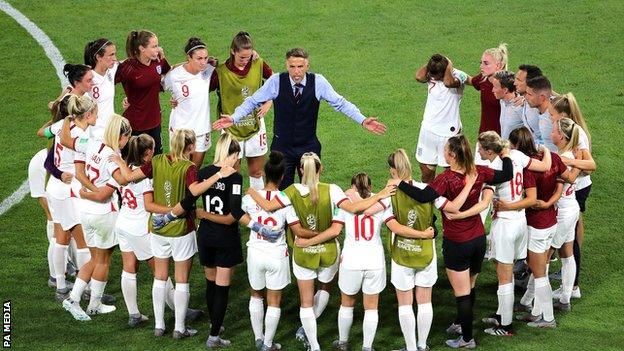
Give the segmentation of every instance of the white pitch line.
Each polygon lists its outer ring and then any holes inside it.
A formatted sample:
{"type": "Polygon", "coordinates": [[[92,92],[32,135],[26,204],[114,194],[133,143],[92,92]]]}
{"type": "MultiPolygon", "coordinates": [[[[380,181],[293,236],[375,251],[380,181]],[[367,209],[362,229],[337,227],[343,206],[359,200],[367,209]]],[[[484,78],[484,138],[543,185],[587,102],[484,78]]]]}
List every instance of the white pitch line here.
{"type": "MultiPolygon", "coordinates": [[[[0,0],[0,9],[16,21],[35,39],[44,50],[46,55],[54,66],[62,88],[70,84],[67,79],[63,74],[63,67],[66,63],[62,55],[59,50],[48,36],[35,24],[19,11],[5,1],[0,0]]],[[[29,191],[28,181],[26,179],[14,193],[2,201],[0,205],[0,217],[12,207],[22,201],[29,191]]]]}

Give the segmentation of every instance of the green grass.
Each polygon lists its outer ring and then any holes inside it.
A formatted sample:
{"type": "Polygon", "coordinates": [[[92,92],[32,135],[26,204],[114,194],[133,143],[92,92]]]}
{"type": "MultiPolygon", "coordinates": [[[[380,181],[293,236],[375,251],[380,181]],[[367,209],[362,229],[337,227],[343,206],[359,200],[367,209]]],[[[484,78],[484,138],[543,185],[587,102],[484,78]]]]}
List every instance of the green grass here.
{"type": "MultiPolygon", "coordinates": [[[[573,301],[573,312],[557,316],[558,328],[550,331],[534,330],[519,325],[519,336],[504,340],[483,335],[481,322],[475,322],[475,335],[481,350],[620,349],[624,343],[621,324],[623,260],[619,254],[624,245],[619,231],[624,224],[621,213],[624,165],[620,157],[621,122],[624,104],[622,51],[624,31],[621,22],[624,6],[620,1],[591,2],[571,1],[531,2],[427,2],[397,1],[385,2],[302,2],[274,1],[264,4],[215,1],[198,3],[150,2],[138,7],[137,2],[10,1],[51,37],[68,62],[80,62],[85,42],[104,35],[118,44],[119,58],[123,58],[125,36],[130,29],[145,28],[155,31],[171,63],[183,60],[183,46],[189,35],[204,38],[212,54],[224,61],[231,38],[239,29],[250,32],[261,55],[271,64],[275,71],[283,71],[285,51],[298,45],[310,50],[311,69],[326,76],[338,92],[357,104],[366,115],[376,115],[390,127],[386,137],[372,136],[325,104],[321,108],[318,134],[323,146],[324,180],[347,187],[351,176],[358,171],[368,171],[377,187],[387,180],[386,157],[394,149],[401,146],[413,155],[426,96],[426,88],[413,80],[414,71],[437,51],[449,56],[457,67],[475,74],[482,51],[503,41],[509,44],[511,70],[523,63],[539,64],[559,92],[573,91],[579,101],[593,136],[593,154],[598,166],[586,216],[586,234],[582,275],[583,299],[573,301]]],[[[152,325],[129,331],[119,285],[120,257],[115,253],[107,291],[117,296],[119,312],[97,317],[90,323],[77,323],[53,299],[52,290],[46,287],[45,232],[43,213],[33,199],[27,198],[0,218],[0,245],[2,252],[0,298],[13,301],[13,346],[22,349],[201,349],[209,328],[207,318],[192,325],[200,330],[200,336],[177,343],[168,338],[153,339],[152,325]]],[[[9,196],[26,178],[28,160],[45,144],[33,134],[48,117],[46,103],[58,95],[59,83],[48,59],[34,40],[8,16],[0,14],[1,79],[0,136],[5,152],[0,153],[0,200],[9,196]]],[[[234,276],[224,336],[234,342],[233,350],[252,350],[253,344],[247,308],[248,287],[243,265],[234,276]]],[[[434,321],[428,345],[440,350],[446,337],[443,331],[454,316],[455,303],[443,270],[433,292],[434,321]]],[[[390,282],[380,301],[380,322],[374,346],[379,350],[402,347],[403,341],[397,318],[395,297],[390,282]]],[[[282,315],[276,338],[288,351],[300,347],[291,337],[298,326],[298,292],[293,284],[284,291],[282,315]]],[[[496,308],[496,277],[488,263],[477,285],[476,321],[496,308]]],[[[337,335],[338,290],[336,286],[328,307],[319,320],[319,339],[324,350],[337,335]]],[[[480,109],[477,92],[468,86],[461,107],[462,119],[469,138],[475,140],[480,109]]],[[[139,309],[151,315],[151,277],[146,266],[139,273],[139,309]]],[[[203,307],[204,281],[197,261],[191,279],[191,307],[203,307]]],[[[361,345],[361,302],[356,310],[351,338],[355,346],[361,345]]],[[[168,117],[167,97],[162,95],[163,117],[168,117]]],[[[167,325],[172,329],[172,315],[168,315],[167,325]]],[[[124,92],[118,87],[118,100],[124,92]]],[[[271,116],[266,126],[271,130],[271,116]]]]}

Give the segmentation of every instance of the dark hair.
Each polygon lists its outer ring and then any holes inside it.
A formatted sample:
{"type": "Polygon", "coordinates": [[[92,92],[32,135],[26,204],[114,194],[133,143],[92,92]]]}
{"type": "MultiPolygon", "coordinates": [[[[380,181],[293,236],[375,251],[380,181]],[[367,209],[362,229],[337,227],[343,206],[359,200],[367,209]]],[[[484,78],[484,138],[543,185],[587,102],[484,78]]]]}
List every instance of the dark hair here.
{"type": "Polygon", "coordinates": [[[147,134],[141,134],[137,136],[131,136],[128,142],[128,153],[126,159],[126,163],[130,166],[136,166],[138,167],[143,165],[143,158],[146,152],[154,147],[155,143],[153,138],[147,134]]]}
{"type": "Polygon", "coordinates": [[[513,72],[507,71],[500,71],[495,73],[493,77],[497,80],[498,80],[501,85],[501,87],[505,88],[510,92],[515,92],[515,87],[514,82],[515,76],[513,72]]]}
{"type": "Polygon", "coordinates": [[[67,116],[69,115],[68,108],[69,95],[64,96],[61,100],[58,100],[53,103],[51,108],[52,120],[53,123],[63,119],[67,116]]]}
{"type": "Polygon", "coordinates": [[[291,57],[297,57],[301,58],[308,59],[309,56],[305,49],[301,48],[294,48],[286,52],[286,59],[290,58],[291,57]]]}
{"type": "Polygon", "coordinates": [[[469,142],[465,135],[459,134],[448,139],[447,143],[449,152],[455,154],[455,159],[458,165],[467,173],[472,173],[475,169],[474,159],[472,154],[472,150],[470,146],[469,142]]]}
{"type": "Polygon", "coordinates": [[[248,32],[240,31],[234,37],[231,43],[230,48],[230,56],[232,56],[232,52],[238,52],[242,50],[253,49],[253,43],[250,36],[248,32]]]}
{"type": "Polygon", "coordinates": [[[94,41],[88,42],[85,47],[84,52],[84,63],[94,69],[97,63],[97,56],[103,56],[106,47],[115,44],[105,38],[101,38],[94,41]]]}
{"type": "Polygon", "coordinates": [[[351,185],[355,186],[361,198],[365,199],[371,196],[371,186],[372,185],[370,177],[364,172],[360,172],[353,176],[351,180],[351,185]]]}
{"type": "Polygon", "coordinates": [[[540,76],[544,75],[543,74],[540,68],[534,65],[523,64],[521,65],[520,65],[518,69],[526,72],[527,74],[526,80],[531,79],[540,76]]]}
{"type": "Polygon", "coordinates": [[[139,31],[131,31],[128,36],[126,42],[126,52],[128,57],[133,58],[138,58],[140,54],[139,46],[147,47],[150,39],[156,36],[153,32],[145,30],[139,31]]]}
{"type": "Polygon", "coordinates": [[[282,153],[276,150],[270,152],[268,161],[264,167],[265,176],[267,181],[274,184],[279,185],[283,177],[285,170],[285,164],[284,157],[282,153]]]}
{"type": "Polygon", "coordinates": [[[552,90],[551,84],[548,78],[547,77],[542,75],[542,76],[535,77],[527,80],[527,87],[528,87],[535,91],[540,92],[546,92],[549,96],[552,90]]]}
{"type": "Polygon", "coordinates": [[[440,54],[434,54],[430,59],[427,64],[426,68],[427,74],[426,72],[427,79],[442,80],[444,77],[445,71],[448,65],[448,59],[440,54]]]}
{"type": "Polygon", "coordinates": [[[514,145],[516,149],[531,157],[535,156],[538,152],[535,146],[531,132],[527,128],[523,126],[515,129],[510,133],[509,138],[510,143],[514,145]]]}
{"type": "Polygon", "coordinates": [[[68,63],[64,65],[63,70],[64,75],[67,77],[72,87],[75,86],[75,82],[81,82],[86,73],[92,70],[92,68],[86,65],[80,64],[70,64],[68,63]]]}
{"type": "Polygon", "coordinates": [[[206,46],[204,42],[199,38],[195,37],[190,37],[192,38],[189,38],[184,48],[184,51],[187,55],[192,57],[193,54],[196,50],[201,49],[206,49],[206,46]]]}

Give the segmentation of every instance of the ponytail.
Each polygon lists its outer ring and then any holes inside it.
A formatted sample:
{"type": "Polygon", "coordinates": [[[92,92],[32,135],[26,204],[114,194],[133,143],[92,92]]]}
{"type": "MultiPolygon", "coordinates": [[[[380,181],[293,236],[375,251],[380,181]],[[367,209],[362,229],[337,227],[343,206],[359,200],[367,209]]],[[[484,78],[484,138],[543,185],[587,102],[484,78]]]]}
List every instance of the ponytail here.
{"type": "Polygon", "coordinates": [[[573,94],[570,92],[559,96],[553,100],[552,104],[556,111],[563,114],[567,117],[571,119],[579,126],[585,131],[591,144],[591,137],[585,120],[582,114],[578,103],[573,94]]]}
{"type": "Polygon", "coordinates": [[[269,156],[268,162],[265,163],[264,170],[265,176],[268,183],[272,183],[278,185],[281,181],[283,177],[285,170],[285,163],[283,154],[280,151],[272,150],[269,156]]]}
{"type": "Polygon", "coordinates": [[[412,168],[411,163],[405,149],[399,148],[389,155],[387,161],[389,167],[393,168],[397,171],[398,177],[402,180],[408,180],[412,178],[412,168]]]}
{"type": "Polygon", "coordinates": [[[143,159],[146,152],[153,149],[155,144],[154,139],[150,135],[146,134],[141,134],[138,136],[131,136],[128,142],[128,154],[126,159],[126,163],[130,166],[136,166],[138,167],[143,165],[143,159]]]}
{"type": "Polygon", "coordinates": [[[527,128],[523,126],[515,129],[510,133],[509,138],[510,143],[514,145],[516,149],[522,152],[528,156],[533,157],[538,154],[531,132],[527,128]]]}
{"type": "Polygon", "coordinates": [[[153,32],[145,30],[138,31],[134,30],[128,34],[126,42],[126,52],[128,57],[138,59],[140,52],[139,46],[147,47],[148,43],[151,38],[156,36],[153,32]]]}
{"type": "Polygon", "coordinates": [[[498,47],[494,48],[485,49],[484,53],[492,56],[496,62],[501,66],[499,70],[508,70],[508,49],[506,43],[501,43],[498,47]]]}
{"type": "Polygon", "coordinates": [[[363,172],[360,172],[352,177],[351,181],[351,185],[356,187],[356,189],[361,198],[365,199],[371,196],[371,187],[372,185],[371,180],[367,174],[363,172]]]}
{"type": "Polygon", "coordinates": [[[509,142],[503,139],[494,131],[487,131],[480,134],[478,138],[479,143],[484,150],[491,151],[499,155],[503,150],[509,146],[509,142]]]}
{"type": "Polygon", "coordinates": [[[86,65],[80,64],[70,64],[68,63],[64,65],[63,70],[64,75],[67,77],[72,87],[75,87],[76,83],[82,81],[84,77],[92,68],[86,65]]]}
{"type": "Polygon", "coordinates": [[[129,121],[124,117],[117,114],[112,114],[105,128],[104,135],[104,144],[109,147],[116,151],[120,151],[119,142],[121,136],[130,136],[132,132],[129,121]]]}
{"type": "Polygon", "coordinates": [[[580,137],[579,136],[579,132],[580,126],[575,123],[572,119],[568,118],[561,118],[556,122],[556,128],[558,128],[560,133],[563,134],[567,141],[566,145],[560,150],[560,154],[561,153],[574,150],[578,146],[580,137]]]}
{"type": "Polygon", "coordinates": [[[97,63],[97,56],[104,56],[105,48],[109,46],[114,44],[105,38],[101,38],[94,41],[87,43],[84,50],[84,61],[85,65],[89,66],[94,70],[97,63]]]}
{"type": "Polygon", "coordinates": [[[476,169],[472,152],[469,142],[466,136],[462,134],[448,138],[447,145],[448,151],[455,160],[460,169],[464,170],[466,174],[472,174],[476,169]]]}
{"type": "Polygon", "coordinates": [[[321,165],[319,157],[313,152],[307,152],[302,155],[300,162],[300,166],[302,169],[302,176],[301,183],[309,188],[312,203],[316,204],[318,200],[318,190],[319,176],[321,165]]]}
{"type": "Polygon", "coordinates": [[[240,144],[236,140],[232,138],[231,134],[227,133],[222,133],[218,139],[215,148],[215,152],[213,162],[213,164],[223,164],[227,157],[233,154],[237,154],[241,151],[240,144]]]}
{"type": "Polygon", "coordinates": [[[173,134],[171,141],[171,149],[170,154],[173,162],[176,162],[180,160],[189,160],[188,155],[185,155],[185,151],[190,145],[194,145],[196,142],[196,137],[194,131],[190,129],[176,129],[173,134]]]}
{"type": "Polygon", "coordinates": [[[249,49],[249,50],[253,50],[253,43],[250,36],[248,32],[241,31],[236,34],[231,43],[230,48],[230,60],[233,60],[233,53],[238,52],[249,49]]]}
{"type": "Polygon", "coordinates": [[[81,95],[72,95],[68,97],[67,106],[67,116],[71,115],[74,118],[78,120],[82,120],[87,112],[92,111],[98,107],[94,100],[89,97],[81,95]]]}

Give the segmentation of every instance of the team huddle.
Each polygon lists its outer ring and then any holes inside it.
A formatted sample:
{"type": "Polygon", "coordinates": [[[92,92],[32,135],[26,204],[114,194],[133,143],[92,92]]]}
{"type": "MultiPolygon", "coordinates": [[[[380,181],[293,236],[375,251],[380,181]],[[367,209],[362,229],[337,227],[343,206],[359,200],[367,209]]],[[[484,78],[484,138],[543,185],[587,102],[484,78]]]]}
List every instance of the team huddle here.
{"type": "Polygon", "coordinates": [[[281,313],[282,290],[296,277],[300,300],[300,326],[295,336],[307,350],[320,350],[316,320],[328,306],[331,284],[337,279],[341,297],[338,319],[338,338],[331,343],[335,350],[349,350],[355,302],[361,291],[364,306],[362,351],[371,351],[379,321],[378,302],[387,280],[387,257],[398,304],[398,318],[407,351],[430,350],[427,341],[433,320],[432,291],[438,277],[436,216],[441,218],[443,264],[456,299],[457,315],[445,332],[458,336],[445,342],[451,348],[476,348],[473,329],[476,280],[486,256],[496,265],[498,309],[484,318],[489,336],[513,336],[517,332],[512,323],[514,316],[531,327],[556,328],[554,310],[571,311],[571,298],[579,298],[580,247],[584,231],[582,216],[591,186],[590,173],[595,170],[589,131],[573,94],[555,94],[548,78],[535,66],[522,64],[515,73],[508,71],[506,44],[484,51],[479,74],[473,77],[455,67],[449,58],[436,53],[416,73],[416,80],[427,85],[427,99],[415,153],[421,172],[420,182],[413,179],[411,160],[404,148],[388,151],[389,180],[374,194],[369,175],[355,171],[348,189],[320,181],[327,171],[321,161],[321,145],[315,133],[321,99],[373,134],[386,134],[386,126],[373,117],[365,117],[356,106],[337,93],[324,76],[308,72],[308,53],[299,47],[286,52],[286,72],[276,74],[254,49],[249,33],[240,32],[232,39],[229,57],[222,63],[209,55],[206,45],[198,38],[189,38],[184,48],[187,61],[171,66],[152,31],[131,31],[126,41],[127,60],[117,61],[115,44],[104,38],[86,44],[83,64],[66,64],[64,71],[71,85],[48,105],[53,116],[37,133],[51,142],[30,161],[29,178],[32,196],[38,199],[47,216],[49,285],[56,289],[55,297],[76,320],[89,322],[94,315],[115,312],[115,297],[105,293],[112,253],[118,245],[122,259],[121,286],[130,327],[138,327],[151,320],[137,308],[137,272],[140,261],[148,264],[153,275],[152,293],[154,336],[163,337],[171,327],[174,340],[198,335],[187,323],[196,321],[204,312],[189,307],[191,266],[196,252],[204,271],[206,308],[211,323],[206,348],[241,348],[221,337],[234,268],[246,261],[250,288],[249,314],[257,350],[281,350],[281,345],[274,340],[281,313]],[[466,84],[480,91],[481,121],[477,143],[472,146],[462,132],[460,105],[466,84]],[[514,304],[514,263],[526,260],[531,272],[524,296],[514,304]],[[163,153],[159,93],[170,92],[169,153],[163,153]],[[561,259],[561,287],[552,291],[547,267],[555,250],[561,259]],[[114,99],[117,82],[124,88],[123,116],[115,113],[114,99]],[[209,93],[216,89],[220,117],[211,124],[209,93]],[[212,147],[212,130],[221,130],[214,146],[214,161],[203,167],[205,153],[212,147]],[[269,145],[264,119],[273,107],[275,124],[269,145]],[[244,190],[240,164],[246,158],[250,188],[244,190]],[[249,228],[246,257],[242,248],[240,223],[249,228]],[[174,312],[175,326],[165,326],[166,305],[174,312]],[[486,217],[491,216],[490,234],[486,237],[486,217]],[[381,237],[382,224],[390,230],[388,238],[381,237]],[[74,271],[74,283],[66,278],[74,271]],[[171,260],[174,274],[169,277],[171,260]]]}

